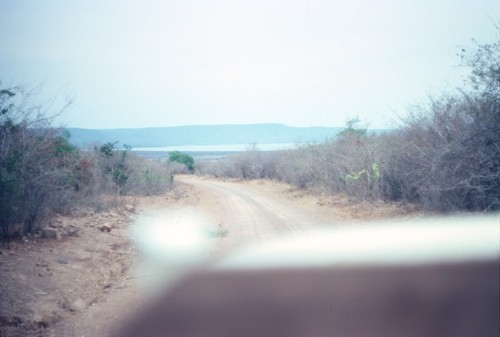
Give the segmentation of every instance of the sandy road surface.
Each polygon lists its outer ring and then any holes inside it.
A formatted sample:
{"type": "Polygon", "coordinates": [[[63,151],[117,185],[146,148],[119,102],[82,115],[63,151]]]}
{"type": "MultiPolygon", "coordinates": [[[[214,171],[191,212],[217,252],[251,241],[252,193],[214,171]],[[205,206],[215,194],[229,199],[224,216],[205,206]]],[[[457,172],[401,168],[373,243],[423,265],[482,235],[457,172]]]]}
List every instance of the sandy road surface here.
{"type": "Polygon", "coordinates": [[[226,235],[214,235],[208,239],[209,249],[199,251],[197,263],[212,262],[245,245],[263,243],[271,237],[292,232],[303,232],[321,227],[343,225],[354,220],[400,216],[405,212],[400,206],[384,204],[354,204],[347,198],[309,195],[288,185],[267,181],[224,181],[188,176],[175,178],[181,183],[177,189],[162,197],[146,197],[134,202],[137,211],[131,213],[124,208],[99,213],[89,212],[84,215],[66,216],[58,220],[64,235],[59,241],[33,237],[0,250],[0,290],[2,302],[0,308],[0,335],[11,336],[35,334],[41,336],[112,336],[116,326],[127,320],[144,303],[143,272],[140,268],[150,257],[141,248],[136,233],[150,233],[143,238],[155,240],[166,238],[167,257],[175,256],[177,265],[183,265],[186,256],[170,254],[168,250],[184,240],[177,231],[189,223],[199,225],[216,234],[222,232],[226,235]],[[110,230],[102,230],[101,225],[109,226],[110,230]]]}
{"type": "Polygon", "coordinates": [[[299,232],[341,223],[341,219],[325,213],[321,207],[316,205],[312,206],[295,201],[288,200],[279,195],[276,190],[267,188],[269,186],[239,182],[228,182],[188,177],[184,177],[179,180],[195,187],[200,194],[200,206],[213,218],[212,222],[222,229],[227,231],[227,236],[220,240],[216,248],[215,255],[223,255],[243,245],[261,242],[276,235],[293,232],[299,232]]]}
{"type": "MultiPolygon", "coordinates": [[[[159,277],[150,273],[151,269],[166,270],[168,274],[183,274],[178,270],[189,264],[201,266],[215,261],[246,245],[262,243],[273,236],[295,232],[302,232],[324,226],[333,226],[342,222],[342,217],[332,213],[330,209],[319,206],[316,199],[310,199],[306,196],[290,197],[290,187],[268,182],[223,181],[211,179],[187,176],[177,178],[188,192],[179,200],[173,203],[148,205],[147,201],[137,215],[132,219],[130,236],[144,258],[134,261],[140,265],[131,266],[128,273],[120,284],[125,284],[122,289],[111,291],[106,300],[91,307],[86,311],[74,316],[55,326],[49,335],[54,336],[112,336],[113,323],[127,321],[126,315],[133,315],[133,308],[139,308],[144,305],[143,300],[152,294],[147,278],[159,277]],[[207,249],[194,251],[197,247],[191,247],[188,253],[176,250],[176,243],[185,240],[179,237],[179,228],[194,224],[209,229],[214,233],[225,231],[225,235],[209,238],[207,249]],[[155,261],[148,267],[142,268],[156,258],[153,254],[162,254],[158,250],[158,243],[165,245],[164,255],[169,262],[155,261]],[[155,248],[149,249],[141,246],[149,240],[155,248]],[[125,315],[121,312],[121,308],[127,308],[125,315]],[[187,256],[200,253],[201,256],[187,256]]],[[[160,282],[169,283],[170,279],[164,273],[160,276],[160,282]]],[[[158,279],[152,283],[156,288],[158,279]]]]}
{"type": "MultiPolygon", "coordinates": [[[[379,336],[469,336],[478,331],[487,336],[497,331],[498,274],[495,259],[498,255],[498,217],[429,218],[411,222],[369,223],[352,226],[334,214],[334,208],[326,208],[306,197],[295,200],[287,198],[289,194],[266,182],[227,182],[189,178],[182,178],[198,192],[197,208],[188,210],[192,216],[204,212],[208,215],[201,219],[201,225],[220,225],[228,230],[228,236],[215,240],[215,256],[228,255],[209,270],[195,273],[156,298],[147,310],[123,329],[124,336],[320,336],[345,335],[360,336],[373,334],[379,336]],[[252,246],[232,254],[233,249],[247,244],[252,246]],[[463,317],[473,317],[471,322],[463,317]]],[[[191,224],[189,214],[175,218],[191,224]]]]}

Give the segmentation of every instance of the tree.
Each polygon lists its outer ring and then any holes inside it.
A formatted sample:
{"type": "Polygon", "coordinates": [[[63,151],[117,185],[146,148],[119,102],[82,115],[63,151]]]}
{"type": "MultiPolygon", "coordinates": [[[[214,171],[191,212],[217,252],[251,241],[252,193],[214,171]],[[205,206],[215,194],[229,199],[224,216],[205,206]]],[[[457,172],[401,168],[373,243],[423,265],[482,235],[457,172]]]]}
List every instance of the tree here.
{"type": "Polygon", "coordinates": [[[179,151],[175,151],[170,153],[169,158],[170,162],[176,162],[182,164],[186,166],[190,172],[194,172],[194,159],[189,155],[185,153],[183,153],[179,151]]]}
{"type": "Polygon", "coordinates": [[[338,137],[342,139],[349,138],[354,138],[352,137],[358,138],[364,136],[366,136],[367,132],[367,128],[361,126],[361,122],[360,118],[356,116],[347,120],[346,124],[346,128],[339,133],[338,137]]]}

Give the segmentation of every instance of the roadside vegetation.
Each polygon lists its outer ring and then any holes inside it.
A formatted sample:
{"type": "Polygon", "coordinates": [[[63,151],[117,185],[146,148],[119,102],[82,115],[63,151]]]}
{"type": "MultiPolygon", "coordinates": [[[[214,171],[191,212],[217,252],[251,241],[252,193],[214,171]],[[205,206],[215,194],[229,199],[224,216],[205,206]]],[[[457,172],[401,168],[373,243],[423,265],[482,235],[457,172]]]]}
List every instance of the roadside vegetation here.
{"type": "Polygon", "coordinates": [[[194,171],[194,167],[195,163],[194,158],[187,154],[182,152],[176,151],[174,151],[169,154],[169,161],[172,163],[177,163],[174,167],[174,171],[177,173],[193,173],[194,171]]]}
{"type": "Polygon", "coordinates": [[[357,200],[390,200],[416,204],[427,210],[437,210],[446,212],[461,211],[494,211],[500,209],[500,28],[498,28],[499,41],[491,44],[476,44],[472,51],[462,50],[460,55],[464,66],[470,67],[470,73],[463,86],[453,92],[430,98],[428,102],[411,108],[396,129],[380,134],[370,134],[357,118],[349,119],[346,128],[336,139],[322,144],[302,145],[293,150],[273,152],[264,152],[253,149],[223,160],[202,163],[196,168],[199,174],[246,179],[268,178],[286,182],[303,189],[311,189],[333,194],[344,193],[357,200]]]}
{"type": "Polygon", "coordinates": [[[51,125],[55,115],[49,115],[47,107],[35,103],[37,88],[18,87],[0,88],[0,241],[23,236],[39,232],[55,213],[66,213],[78,207],[85,207],[98,211],[118,205],[123,196],[148,195],[159,195],[173,187],[173,172],[170,163],[140,158],[132,154],[130,147],[116,148],[116,143],[108,143],[96,146],[93,150],[85,151],[73,146],[70,141],[70,135],[61,128],[56,128],[51,125]]]}
{"type": "Polygon", "coordinates": [[[356,200],[390,200],[416,204],[427,210],[454,211],[494,211],[500,209],[500,29],[498,27],[499,40],[491,44],[476,44],[473,50],[460,52],[464,66],[470,67],[470,73],[463,86],[452,92],[430,98],[428,102],[411,108],[396,129],[380,134],[369,133],[358,118],[352,118],[336,139],[320,144],[299,145],[295,150],[267,152],[259,151],[254,147],[243,153],[221,160],[195,164],[193,158],[181,152],[171,152],[168,162],[146,159],[134,156],[129,146],[117,147],[117,143],[100,144],[90,151],[81,150],[71,144],[70,134],[52,125],[55,115],[48,115],[52,105],[45,107],[35,101],[37,89],[19,86],[3,88],[0,82],[0,241],[38,232],[54,214],[68,212],[77,207],[89,207],[97,211],[117,205],[123,196],[159,195],[173,187],[174,173],[196,173],[244,179],[273,179],[289,183],[303,189],[310,189],[333,194],[345,194],[356,200]]]}

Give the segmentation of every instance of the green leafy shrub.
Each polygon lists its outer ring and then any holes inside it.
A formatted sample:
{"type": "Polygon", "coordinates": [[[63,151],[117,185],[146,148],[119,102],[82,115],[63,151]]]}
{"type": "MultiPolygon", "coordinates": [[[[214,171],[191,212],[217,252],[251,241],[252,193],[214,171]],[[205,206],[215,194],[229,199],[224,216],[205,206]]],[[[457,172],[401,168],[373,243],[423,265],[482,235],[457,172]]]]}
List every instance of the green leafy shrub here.
{"type": "Polygon", "coordinates": [[[174,162],[182,164],[187,168],[189,172],[193,173],[195,168],[194,165],[195,163],[193,157],[185,153],[177,151],[174,151],[169,154],[169,158],[170,162],[174,162]]]}

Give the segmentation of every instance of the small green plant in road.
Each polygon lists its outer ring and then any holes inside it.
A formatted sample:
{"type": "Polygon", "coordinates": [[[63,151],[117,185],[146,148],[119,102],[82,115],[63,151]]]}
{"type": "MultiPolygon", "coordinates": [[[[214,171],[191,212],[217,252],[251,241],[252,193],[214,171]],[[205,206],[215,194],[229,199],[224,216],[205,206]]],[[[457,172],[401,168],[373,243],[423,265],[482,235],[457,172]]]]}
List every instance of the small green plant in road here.
{"type": "Polygon", "coordinates": [[[228,236],[229,232],[222,224],[218,224],[217,229],[211,232],[211,236],[214,237],[224,237],[228,236]]]}

